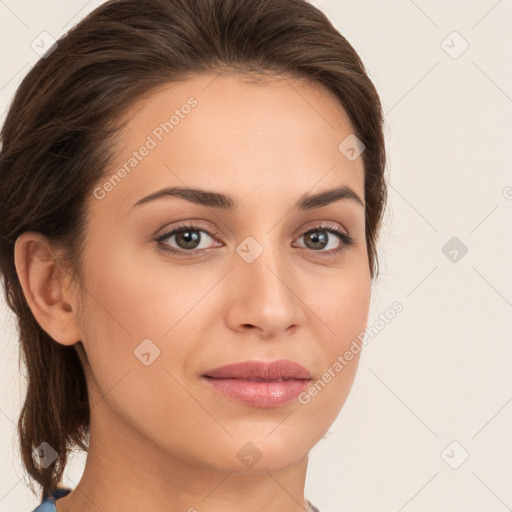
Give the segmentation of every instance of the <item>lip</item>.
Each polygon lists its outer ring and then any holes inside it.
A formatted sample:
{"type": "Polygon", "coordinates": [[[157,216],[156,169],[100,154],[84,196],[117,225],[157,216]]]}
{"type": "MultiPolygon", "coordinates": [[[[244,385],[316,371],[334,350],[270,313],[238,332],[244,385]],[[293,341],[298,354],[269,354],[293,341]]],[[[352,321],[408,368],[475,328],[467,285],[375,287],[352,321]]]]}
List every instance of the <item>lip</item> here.
{"type": "Polygon", "coordinates": [[[284,405],[294,400],[302,391],[306,389],[312,379],[311,373],[304,367],[290,360],[281,359],[273,362],[251,361],[231,364],[206,371],[202,376],[203,380],[219,392],[237,401],[259,408],[272,408],[284,405]]]}

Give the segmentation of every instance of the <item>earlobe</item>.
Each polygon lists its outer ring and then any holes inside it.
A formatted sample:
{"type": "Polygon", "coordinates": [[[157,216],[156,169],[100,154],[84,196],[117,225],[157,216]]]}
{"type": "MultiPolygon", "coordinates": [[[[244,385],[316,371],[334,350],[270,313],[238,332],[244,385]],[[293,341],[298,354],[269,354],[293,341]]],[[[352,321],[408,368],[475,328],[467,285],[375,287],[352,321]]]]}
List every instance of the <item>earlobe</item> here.
{"type": "Polygon", "coordinates": [[[75,313],[76,308],[71,305],[73,298],[67,296],[67,290],[54,253],[51,244],[45,236],[37,232],[25,232],[18,237],[15,243],[14,254],[16,270],[27,302],[40,327],[56,341],[64,345],[71,345],[80,340],[80,334],[78,330],[75,313]]]}

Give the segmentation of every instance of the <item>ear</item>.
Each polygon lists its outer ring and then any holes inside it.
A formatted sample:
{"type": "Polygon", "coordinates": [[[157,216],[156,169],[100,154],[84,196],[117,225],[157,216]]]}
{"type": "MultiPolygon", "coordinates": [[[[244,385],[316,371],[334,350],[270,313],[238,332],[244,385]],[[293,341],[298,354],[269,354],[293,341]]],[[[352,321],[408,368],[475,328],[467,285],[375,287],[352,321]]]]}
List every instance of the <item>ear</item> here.
{"type": "Polygon", "coordinates": [[[64,345],[72,345],[80,340],[80,333],[78,327],[76,315],[76,306],[73,297],[57,264],[52,246],[46,237],[40,233],[31,231],[21,234],[15,242],[14,253],[16,270],[27,302],[35,318],[43,330],[56,341],[64,345]]]}

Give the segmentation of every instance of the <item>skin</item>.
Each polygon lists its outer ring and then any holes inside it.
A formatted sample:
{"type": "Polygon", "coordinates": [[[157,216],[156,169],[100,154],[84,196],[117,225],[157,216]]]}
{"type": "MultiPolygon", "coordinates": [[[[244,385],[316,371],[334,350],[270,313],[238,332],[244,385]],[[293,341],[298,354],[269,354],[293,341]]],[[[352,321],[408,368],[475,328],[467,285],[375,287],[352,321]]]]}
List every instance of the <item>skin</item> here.
{"type": "MultiPolygon", "coordinates": [[[[207,387],[199,376],[208,369],[239,361],[290,359],[308,368],[316,382],[367,326],[371,282],[365,237],[364,206],[346,198],[310,211],[295,211],[291,208],[305,193],[312,194],[344,185],[351,188],[364,202],[364,171],[362,159],[348,160],[337,147],[354,130],[337,99],[320,85],[289,78],[258,83],[239,76],[202,75],[166,85],[132,105],[109,174],[114,173],[165,119],[193,95],[198,104],[154,149],[101,200],[91,197],[87,212],[88,231],[83,253],[86,299],[83,315],[77,314],[77,290],[65,272],[57,273],[47,240],[36,232],[23,233],[16,242],[16,265],[27,300],[40,325],[56,342],[69,346],[82,339],[91,366],[85,367],[91,405],[90,447],[82,479],[69,495],[57,501],[57,512],[126,510],[226,512],[235,510],[297,512],[303,510],[308,453],[334,422],[350,391],[358,364],[359,354],[306,405],[295,401],[273,409],[255,408],[232,400],[207,387]],[[240,210],[230,211],[197,205],[180,198],[165,198],[132,208],[140,198],[169,186],[184,186],[224,193],[239,201],[240,210]],[[202,254],[180,257],[166,252],[154,239],[183,220],[201,221],[201,244],[202,254]],[[338,255],[327,255],[343,241],[328,233],[328,247],[308,244],[304,234],[321,221],[329,221],[354,238],[354,244],[338,255]],[[143,339],[151,339],[161,354],[147,367],[133,353],[143,339]],[[253,263],[247,263],[235,250],[250,235],[264,250],[253,263]],[[236,455],[250,441],[263,457],[250,469],[236,455]]],[[[165,243],[184,252],[188,247],[174,235],[165,243]]]]}

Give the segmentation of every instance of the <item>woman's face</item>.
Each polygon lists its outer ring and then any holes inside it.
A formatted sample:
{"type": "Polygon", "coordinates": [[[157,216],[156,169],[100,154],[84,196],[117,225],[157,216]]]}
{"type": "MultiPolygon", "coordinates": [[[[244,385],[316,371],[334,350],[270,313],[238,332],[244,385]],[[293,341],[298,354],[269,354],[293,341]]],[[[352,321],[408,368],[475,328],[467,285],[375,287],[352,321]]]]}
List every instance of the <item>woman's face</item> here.
{"type": "Polygon", "coordinates": [[[363,161],[353,143],[353,130],[346,114],[335,98],[320,86],[291,79],[254,84],[241,77],[202,76],[167,85],[150,97],[138,101],[126,115],[127,122],[107,178],[98,184],[88,206],[88,231],[83,253],[86,303],[79,325],[92,373],[88,373],[92,427],[106,437],[139,434],[162,454],[205,467],[239,471],[279,471],[303,459],[335,420],[352,386],[359,356],[356,351],[348,365],[338,363],[367,324],[371,284],[365,237],[364,178],[363,161]],[[287,359],[308,369],[312,380],[271,383],[208,378],[216,367],[248,361],[269,362],[287,359]],[[345,193],[306,199],[345,186],[345,193]],[[177,195],[163,194],[151,200],[146,198],[164,189],[174,189],[177,195]],[[354,242],[347,246],[342,234],[350,236],[354,242]],[[320,379],[316,393],[307,391],[320,379]]]}

